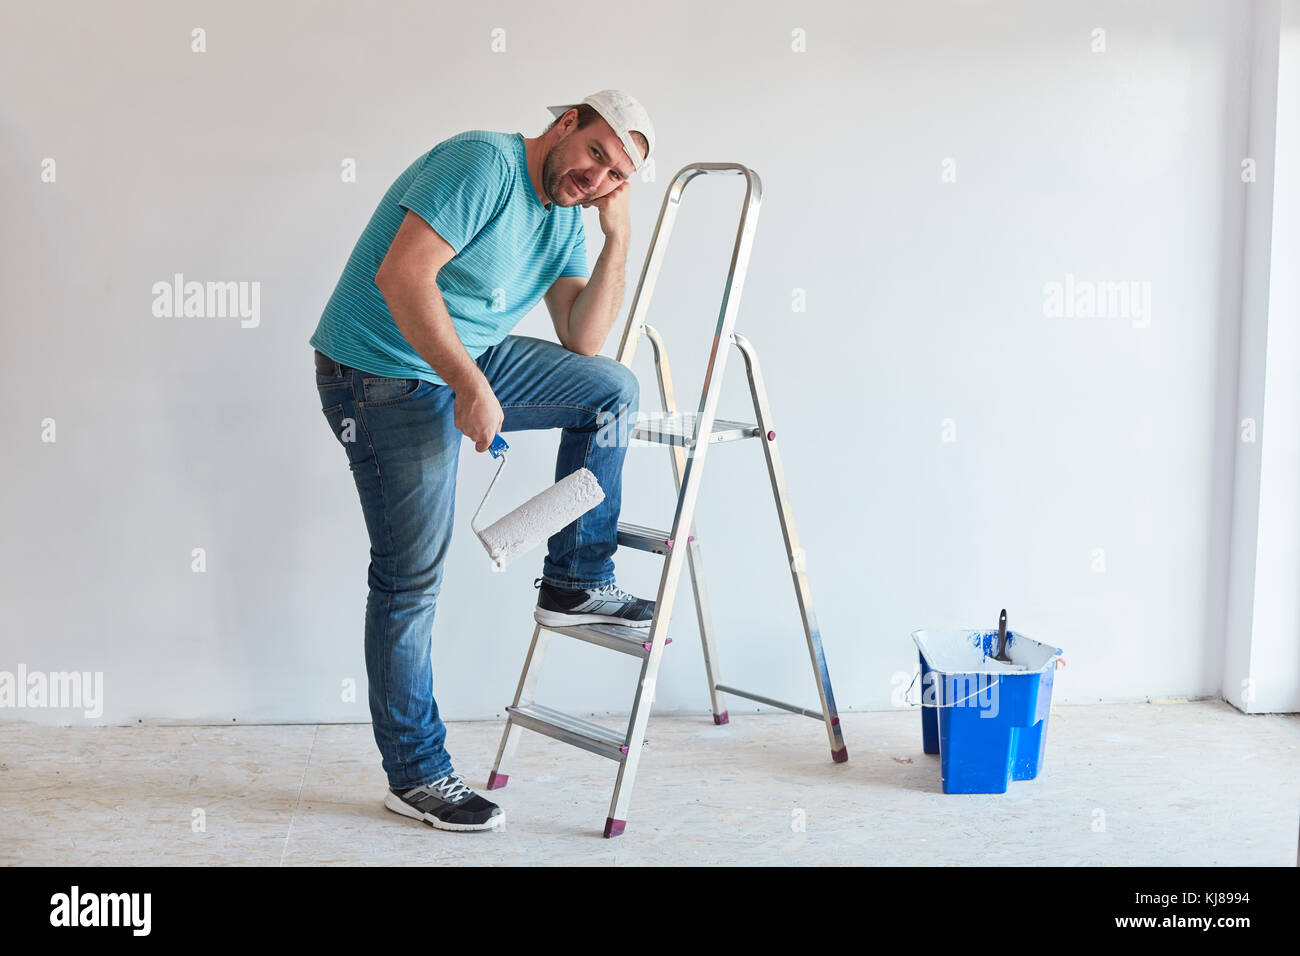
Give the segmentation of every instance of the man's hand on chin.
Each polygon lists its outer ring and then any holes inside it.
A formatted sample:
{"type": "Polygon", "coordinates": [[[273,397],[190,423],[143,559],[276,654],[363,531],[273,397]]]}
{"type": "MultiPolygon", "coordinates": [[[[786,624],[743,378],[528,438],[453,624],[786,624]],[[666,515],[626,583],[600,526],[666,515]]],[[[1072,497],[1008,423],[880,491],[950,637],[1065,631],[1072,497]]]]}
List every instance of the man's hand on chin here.
{"type": "Polygon", "coordinates": [[[614,239],[626,241],[630,233],[629,192],[629,183],[625,180],[613,190],[600,198],[583,204],[583,209],[593,205],[599,210],[600,227],[606,239],[614,239]]]}

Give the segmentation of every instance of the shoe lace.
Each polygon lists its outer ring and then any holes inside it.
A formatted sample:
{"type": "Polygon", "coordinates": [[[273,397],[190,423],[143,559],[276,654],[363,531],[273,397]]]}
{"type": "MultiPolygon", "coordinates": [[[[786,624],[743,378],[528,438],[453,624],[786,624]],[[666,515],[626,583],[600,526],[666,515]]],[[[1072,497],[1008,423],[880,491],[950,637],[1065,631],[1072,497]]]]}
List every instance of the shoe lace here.
{"type": "Polygon", "coordinates": [[[448,801],[455,802],[472,791],[458,771],[433,783],[430,788],[443,793],[448,801]]]}
{"type": "Polygon", "coordinates": [[[633,602],[639,599],[615,584],[612,583],[596,590],[596,593],[609,596],[616,599],[629,602],[633,602]]]}

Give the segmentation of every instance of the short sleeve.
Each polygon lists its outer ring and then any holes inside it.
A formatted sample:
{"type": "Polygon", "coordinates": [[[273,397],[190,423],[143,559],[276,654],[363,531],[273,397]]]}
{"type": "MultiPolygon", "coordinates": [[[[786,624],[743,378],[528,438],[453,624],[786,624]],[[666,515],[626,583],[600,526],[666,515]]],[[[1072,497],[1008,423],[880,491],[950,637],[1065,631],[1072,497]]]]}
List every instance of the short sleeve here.
{"type": "Polygon", "coordinates": [[[498,149],[489,143],[475,140],[460,140],[441,143],[429,152],[419,170],[399,201],[399,205],[423,218],[458,254],[500,211],[507,198],[509,182],[507,167],[498,149]]]}
{"type": "Polygon", "coordinates": [[[590,277],[585,240],[585,231],[581,220],[579,220],[575,238],[570,250],[568,258],[560,273],[560,277],[570,276],[585,277],[590,277]]]}

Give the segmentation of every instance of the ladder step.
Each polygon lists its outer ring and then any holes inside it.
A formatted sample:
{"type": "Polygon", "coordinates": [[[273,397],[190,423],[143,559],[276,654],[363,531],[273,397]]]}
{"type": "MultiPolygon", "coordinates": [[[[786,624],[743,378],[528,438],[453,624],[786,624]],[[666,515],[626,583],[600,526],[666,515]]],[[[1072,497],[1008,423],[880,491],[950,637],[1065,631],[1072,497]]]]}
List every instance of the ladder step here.
{"type": "MultiPolygon", "coordinates": [[[[565,626],[540,624],[544,630],[574,638],[644,659],[649,655],[651,644],[648,638],[650,628],[637,628],[606,623],[591,623],[565,626]]],[[[672,642],[672,637],[665,637],[665,645],[672,642]]]]}
{"type": "MultiPolygon", "coordinates": [[[[668,414],[661,412],[640,412],[637,423],[631,434],[631,438],[640,440],[688,447],[696,442],[698,412],[681,412],[668,414]]],[[[760,430],[758,424],[715,418],[709,443],[725,442],[758,437],[760,430]]]]}
{"type": "Polygon", "coordinates": [[[536,703],[505,707],[512,721],[518,725],[593,753],[620,762],[626,758],[625,736],[603,726],[536,703]]]}
{"type": "MultiPolygon", "coordinates": [[[[655,529],[627,522],[619,521],[618,526],[617,543],[621,546],[625,546],[662,555],[668,555],[674,543],[670,531],[655,529]]],[[[693,535],[688,537],[688,542],[695,540],[693,535]]]]}

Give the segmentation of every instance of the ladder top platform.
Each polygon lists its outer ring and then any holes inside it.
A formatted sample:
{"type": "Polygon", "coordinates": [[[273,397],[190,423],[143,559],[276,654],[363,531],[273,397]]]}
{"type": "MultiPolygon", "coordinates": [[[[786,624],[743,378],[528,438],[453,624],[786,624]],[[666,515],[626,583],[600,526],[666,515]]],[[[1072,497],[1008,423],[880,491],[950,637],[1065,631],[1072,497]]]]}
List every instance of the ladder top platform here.
{"type": "MultiPolygon", "coordinates": [[[[656,443],[683,446],[690,446],[696,444],[700,414],[694,411],[669,413],[657,412],[641,412],[630,438],[656,443]]],[[[727,442],[758,437],[761,431],[757,424],[731,420],[714,418],[708,442],[713,443],[727,442]]]]}

